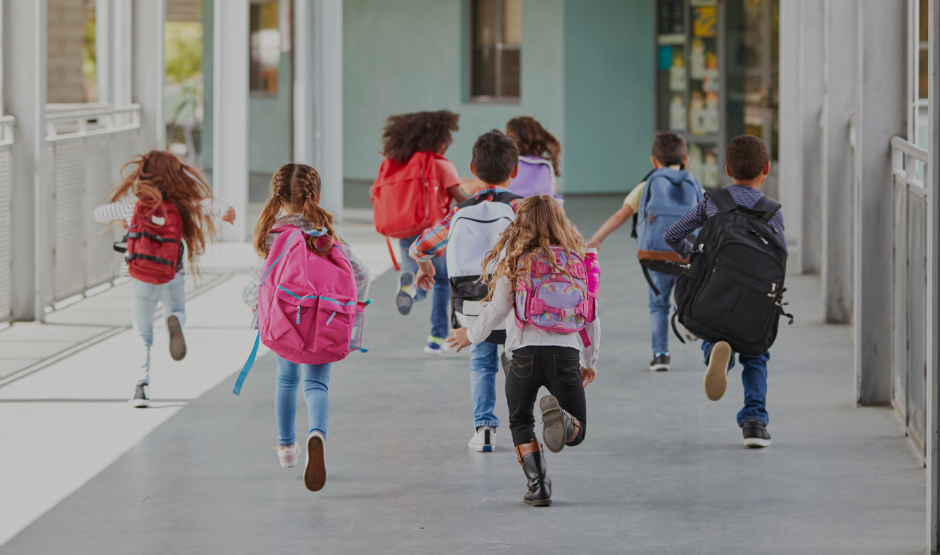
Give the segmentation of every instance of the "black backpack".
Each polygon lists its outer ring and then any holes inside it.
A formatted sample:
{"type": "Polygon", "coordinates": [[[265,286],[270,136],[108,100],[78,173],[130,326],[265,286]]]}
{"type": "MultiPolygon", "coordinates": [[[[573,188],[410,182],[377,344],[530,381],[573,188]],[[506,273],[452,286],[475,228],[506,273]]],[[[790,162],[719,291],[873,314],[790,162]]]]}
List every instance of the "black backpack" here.
{"type": "Polygon", "coordinates": [[[793,317],[785,312],[783,299],[787,252],[784,242],[769,221],[782,205],[763,196],[751,210],[735,203],[729,192],[723,189],[709,191],[706,196],[718,209],[718,213],[707,219],[698,235],[690,260],[677,280],[676,289],[677,312],[673,317],[673,329],[682,341],[675,324],[676,317],[693,335],[710,342],[727,341],[737,353],[756,356],[766,352],[776,340],[780,315],[788,316],[792,325],[793,317]]]}

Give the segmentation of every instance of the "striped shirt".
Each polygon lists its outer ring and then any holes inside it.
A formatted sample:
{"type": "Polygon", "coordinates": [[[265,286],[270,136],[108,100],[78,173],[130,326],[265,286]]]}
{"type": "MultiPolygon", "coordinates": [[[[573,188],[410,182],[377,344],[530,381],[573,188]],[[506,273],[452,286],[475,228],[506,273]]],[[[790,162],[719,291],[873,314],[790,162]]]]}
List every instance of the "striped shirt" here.
{"type": "MultiPolygon", "coordinates": [[[[420,261],[428,260],[438,255],[442,255],[446,248],[449,236],[450,225],[454,216],[460,209],[459,205],[453,207],[440,223],[424,231],[412,245],[409,250],[409,256],[414,259],[420,261]]],[[[486,185],[474,194],[473,198],[492,201],[495,195],[501,193],[510,193],[508,189],[491,185],[486,185]]],[[[517,197],[509,203],[515,212],[522,199],[517,197]]]]}
{"type": "MultiPolygon", "coordinates": [[[[707,218],[711,217],[718,213],[718,208],[707,198],[702,201],[666,231],[664,237],[667,244],[683,258],[689,256],[694,246],[687,240],[688,236],[703,226],[707,218]]],[[[746,208],[753,208],[764,195],[760,190],[743,185],[730,185],[727,189],[735,203],[746,208]]],[[[770,223],[776,230],[783,243],[784,247],[787,248],[782,210],[778,210],[771,218],[770,223]]]]}
{"type": "MultiPolygon", "coordinates": [[[[130,226],[134,211],[139,198],[136,194],[130,193],[114,202],[101,205],[95,208],[93,215],[96,222],[103,223],[109,223],[113,221],[123,220],[128,228],[130,226]]],[[[199,203],[201,215],[207,216],[222,217],[231,206],[215,198],[204,198],[199,203]]],[[[129,276],[126,260],[122,266],[120,276],[129,276]]],[[[182,264],[177,273],[184,273],[182,264]]]]}

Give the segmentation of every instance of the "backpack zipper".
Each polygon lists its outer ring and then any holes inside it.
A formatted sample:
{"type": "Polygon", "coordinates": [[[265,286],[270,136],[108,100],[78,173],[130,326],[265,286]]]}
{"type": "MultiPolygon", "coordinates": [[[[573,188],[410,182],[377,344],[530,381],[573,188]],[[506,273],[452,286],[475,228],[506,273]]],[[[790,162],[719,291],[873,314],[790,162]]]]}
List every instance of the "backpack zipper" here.
{"type": "Polygon", "coordinates": [[[301,305],[297,305],[297,309],[296,322],[298,325],[302,322],[300,322],[301,309],[301,305]]]}

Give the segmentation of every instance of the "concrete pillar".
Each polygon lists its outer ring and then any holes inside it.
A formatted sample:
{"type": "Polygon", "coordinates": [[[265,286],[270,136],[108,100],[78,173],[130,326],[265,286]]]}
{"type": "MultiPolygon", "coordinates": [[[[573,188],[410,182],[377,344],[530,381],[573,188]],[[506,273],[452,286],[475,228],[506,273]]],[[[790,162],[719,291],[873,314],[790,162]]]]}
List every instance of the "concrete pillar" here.
{"type": "Polygon", "coordinates": [[[12,228],[17,230],[17,241],[13,243],[12,265],[13,317],[20,321],[43,320],[47,294],[44,277],[48,274],[48,231],[45,200],[47,65],[46,61],[47,7],[45,0],[4,2],[2,38],[4,97],[6,112],[17,118],[12,149],[12,228]]]}
{"type": "Polygon", "coordinates": [[[927,366],[925,391],[926,399],[926,419],[925,450],[927,462],[927,545],[929,554],[937,554],[940,549],[940,458],[938,452],[940,421],[940,342],[940,110],[938,106],[940,90],[940,40],[940,0],[929,0],[929,37],[928,60],[929,74],[928,105],[928,145],[929,161],[925,178],[928,204],[927,223],[927,278],[925,303],[927,307],[928,328],[926,335],[927,350],[926,357],[927,366]]]}
{"type": "Polygon", "coordinates": [[[895,135],[905,136],[907,128],[907,3],[878,0],[857,0],[857,49],[856,72],[858,81],[856,102],[857,110],[856,167],[857,182],[855,220],[855,283],[854,292],[855,322],[855,361],[857,392],[857,402],[861,405],[890,403],[892,394],[891,376],[892,352],[893,194],[890,139],[895,135]]]}
{"type": "Polygon", "coordinates": [[[293,102],[294,134],[294,161],[314,166],[321,175],[322,187],[321,205],[338,219],[342,220],[343,196],[343,99],[342,0],[294,0],[294,79],[293,102]]]}
{"type": "Polygon", "coordinates": [[[165,0],[133,0],[131,11],[132,24],[131,49],[132,101],[141,105],[140,151],[144,152],[154,149],[166,149],[166,129],[164,115],[164,42],[165,0]]]}
{"type": "Polygon", "coordinates": [[[212,179],[214,195],[234,207],[236,214],[235,225],[223,224],[220,239],[231,242],[243,242],[246,237],[246,222],[248,198],[248,139],[249,49],[249,0],[214,0],[213,25],[213,164],[212,179]]]}
{"type": "Polygon", "coordinates": [[[854,141],[854,122],[856,77],[855,73],[856,45],[856,0],[824,0],[824,73],[825,89],[822,124],[822,227],[821,283],[826,323],[848,323],[852,320],[853,297],[853,249],[854,141]]]}
{"type": "Polygon", "coordinates": [[[787,241],[790,247],[788,266],[791,270],[802,271],[801,259],[803,222],[802,124],[801,111],[801,72],[800,51],[801,0],[794,0],[780,4],[779,25],[779,72],[779,199],[782,204],[786,225],[787,241]]]}
{"type": "Polygon", "coordinates": [[[822,159],[821,122],[824,99],[824,73],[823,69],[824,33],[824,3],[816,0],[802,0],[800,8],[799,47],[800,59],[800,91],[803,203],[801,257],[802,273],[817,273],[821,270],[822,246],[822,159]]]}

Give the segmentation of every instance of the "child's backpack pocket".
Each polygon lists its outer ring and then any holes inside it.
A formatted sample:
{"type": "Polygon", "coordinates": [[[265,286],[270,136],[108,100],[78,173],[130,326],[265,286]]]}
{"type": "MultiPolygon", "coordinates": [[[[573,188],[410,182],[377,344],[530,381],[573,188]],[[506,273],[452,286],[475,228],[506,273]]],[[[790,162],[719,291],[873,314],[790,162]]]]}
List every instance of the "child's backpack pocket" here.
{"type": "Polygon", "coordinates": [[[353,324],[357,311],[357,302],[353,299],[335,299],[328,296],[320,296],[317,303],[315,315],[315,321],[312,321],[313,351],[323,354],[332,353],[342,358],[348,355],[353,324]]]}

